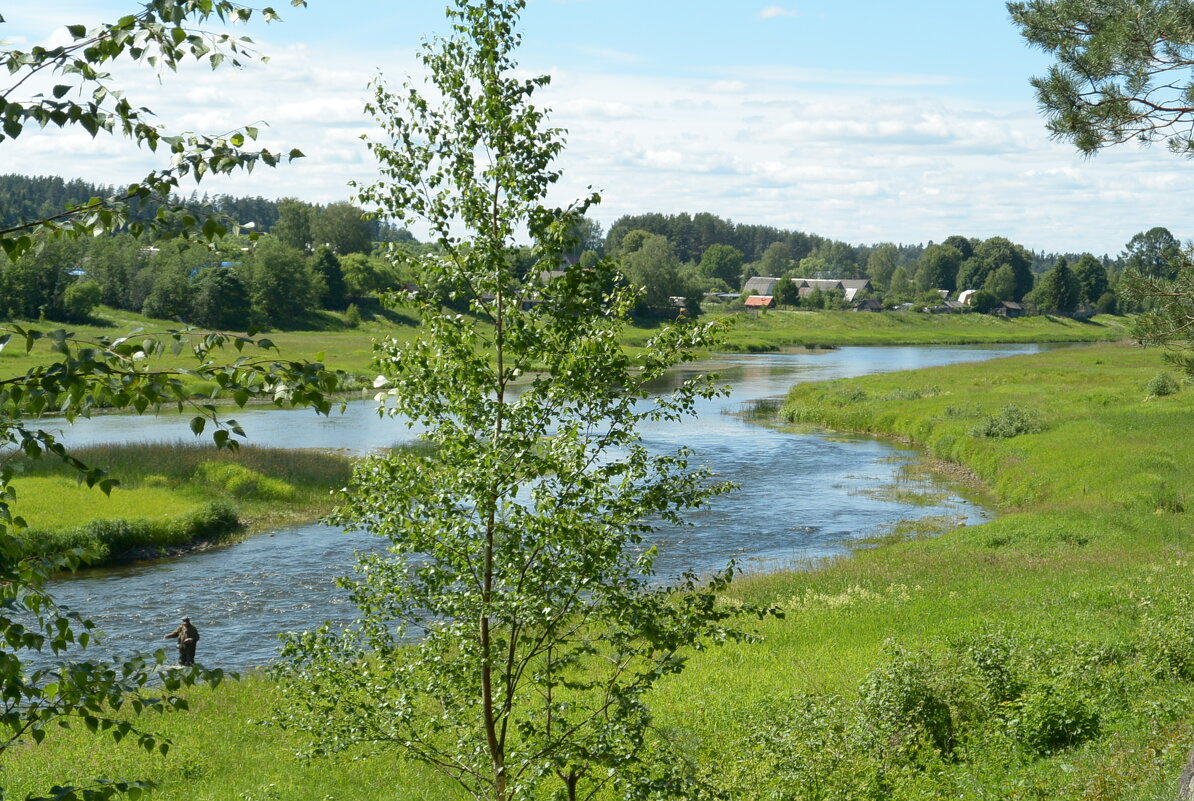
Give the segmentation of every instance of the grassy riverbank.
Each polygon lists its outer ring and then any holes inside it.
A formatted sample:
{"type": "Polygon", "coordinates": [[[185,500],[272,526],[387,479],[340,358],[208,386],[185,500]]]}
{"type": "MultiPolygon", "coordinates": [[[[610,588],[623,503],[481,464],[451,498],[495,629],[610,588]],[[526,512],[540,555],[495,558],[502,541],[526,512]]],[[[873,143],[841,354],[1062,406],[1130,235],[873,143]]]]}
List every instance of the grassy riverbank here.
{"type": "Polygon", "coordinates": [[[80,485],[71,469],[48,458],[25,461],[18,466],[21,472],[13,484],[18,496],[11,509],[30,526],[20,535],[29,552],[61,552],[74,547],[88,547],[100,555],[100,564],[126,557],[151,558],[226,539],[242,531],[259,531],[302,520],[314,519],[329,510],[332,502],[331,490],[345,485],[352,470],[347,457],[310,451],[245,447],[233,452],[206,445],[177,442],[141,445],[118,445],[79,449],[73,454],[86,464],[102,467],[121,483],[109,495],[80,485]]]}
{"type": "MultiPolygon", "coordinates": [[[[758,316],[744,313],[728,314],[714,310],[701,319],[725,319],[727,324],[724,350],[735,352],[764,352],[792,348],[862,345],[890,345],[1113,341],[1127,337],[1127,318],[1104,315],[1087,322],[1046,316],[1010,320],[984,315],[936,315],[906,312],[885,313],[768,311],[758,316]]],[[[348,326],[340,313],[322,312],[313,321],[319,325],[311,330],[278,331],[264,334],[278,347],[278,351],[245,352],[251,358],[275,356],[289,360],[322,360],[329,368],[371,378],[376,373],[371,363],[373,338],[388,336],[403,340],[417,337],[420,331],[412,315],[377,311],[356,329],[348,326]]],[[[103,308],[99,313],[105,324],[64,326],[56,323],[24,323],[44,331],[62,327],[86,337],[119,337],[138,327],[152,333],[179,328],[176,322],[157,320],[124,311],[103,308]]],[[[36,366],[48,364],[58,356],[42,343],[27,354],[19,343],[11,343],[0,352],[0,377],[18,374],[36,366]]],[[[629,348],[642,347],[659,330],[657,325],[628,326],[623,340],[629,348]]],[[[162,366],[188,366],[186,354],[161,358],[162,366]]]]}
{"type": "Polygon", "coordinates": [[[849,311],[826,312],[771,310],[757,316],[749,313],[730,314],[731,324],[727,334],[726,349],[739,352],[764,352],[792,348],[859,345],[906,345],[1113,341],[1128,337],[1126,318],[1102,315],[1088,321],[1046,316],[1011,319],[975,314],[928,314],[913,312],[860,313],[849,311]]]}
{"type": "MultiPolygon", "coordinates": [[[[1158,354],[1120,346],[1099,346],[795,388],[784,413],[798,423],[873,433],[915,442],[985,487],[1002,516],[991,523],[869,550],[808,569],[737,581],[726,600],[770,601],[787,613],[758,627],[763,642],[693,654],[688,671],[663,686],[654,698],[660,727],[741,798],[1170,800],[1186,750],[1194,743],[1194,600],[1191,596],[1194,484],[1194,386],[1157,398],[1146,389],[1164,366],[1158,354]]],[[[194,711],[159,721],[177,745],[167,758],[138,754],[134,745],[114,747],[69,732],[15,755],[6,769],[14,795],[54,781],[100,774],[150,777],[163,784],[155,799],[376,799],[379,786],[393,799],[458,799],[446,783],[390,756],[297,763],[292,756],[301,743],[285,732],[253,723],[268,719],[279,692],[268,680],[258,678],[193,695],[194,711]]]]}

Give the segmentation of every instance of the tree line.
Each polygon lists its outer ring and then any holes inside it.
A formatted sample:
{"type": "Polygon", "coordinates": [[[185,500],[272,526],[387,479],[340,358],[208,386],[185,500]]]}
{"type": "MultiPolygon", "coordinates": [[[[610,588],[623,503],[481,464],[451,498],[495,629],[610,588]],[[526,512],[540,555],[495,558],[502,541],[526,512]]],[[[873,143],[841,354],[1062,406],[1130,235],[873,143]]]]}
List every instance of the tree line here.
{"type": "MultiPolygon", "coordinates": [[[[698,298],[709,293],[739,293],[750,277],[837,279],[870,279],[869,296],[889,304],[939,302],[942,289],[952,295],[974,289],[974,305],[984,311],[1003,301],[1028,302],[1043,311],[1069,313],[1085,307],[1105,313],[1140,310],[1140,302],[1120,298],[1119,280],[1127,271],[1169,280],[1176,275],[1182,252],[1181,244],[1166,227],[1155,227],[1132,237],[1116,258],[1085,253],[1037,253],[1002,236],[979,239],[952,234],[940,243],[853,245],[819,236],[758,225],[738,225],[708,213],[668,215],[652,214],[622,217],[612,225],[603,243],[603,253],[617,257],[629,281],[646,288],[646,303],[665,306],[671,297],[698,298]]],[[[811,308],[837,308],[845,305],[840,296],[815,291],[800,298],[796,283],[782,280],[775,288],[779,304],[811,308]]]]}
{"type": "MultiPolygon", "coordinates": [[[[173,242],[120,232],[106,237],[55,240],[42,249],[11,260],[0,253],[0,318],[86,321],[100,304],[201,326],[235,329],[300,325],[319,309],[342,310],[379,292],[427,282],[380,255],[378,246],[386,241],[406,250],[425,248],[408,231],[365,216],[362,209],[346,202],[317,205],[297,199],[195,195],[183,202],[198,215],[218,214],[240,222],[243,230],[267,234],[256,242],[243,235],[226,238],[214,247],[179,248],[173,242]]],[[[666,215],[656,213],[621,217],[605,233],[597,222],[583,217],[576,223],[567,259],[591,267],[600,257],[615,257],[630,284],[644,288],[637,313],[674,309],[679,298],[691,314],[710,293],[737,293],[750,277],[870,279],[868,295],[890,305],[938,302],[941,292],[976,291],[971,303],[982,312],[1004,301],[1027,301],[1042,311],[1068,313],[1087,307],[1105,313],[1142,309],[1139,301],[1124,302],[1116,289],[1125,270],[1169,280],[1176,274],[1182,246],[1167,228],[1157,227],[1133,236],[1118,257],[1036,253],[1003,237],[977,239],[953,234],[939,243],[854,245],[807,233],[732,221],[704,212],[666,215]]],[[[0,218],[7,226],[33,215],[51,216],[59,208],[111,192],[111,188],[59,177],[0,176],[0,218]]],[[[841,295],[816,291],[800,297],[796,284],[782,280],[775,291],[781,306],[837,309],[846,306],[841,295]]],[[[523,277],[543,266],[525,246],[510,254],[523,277]]],[[[452,287],[421,286],[451,303],[452,287]]]]}

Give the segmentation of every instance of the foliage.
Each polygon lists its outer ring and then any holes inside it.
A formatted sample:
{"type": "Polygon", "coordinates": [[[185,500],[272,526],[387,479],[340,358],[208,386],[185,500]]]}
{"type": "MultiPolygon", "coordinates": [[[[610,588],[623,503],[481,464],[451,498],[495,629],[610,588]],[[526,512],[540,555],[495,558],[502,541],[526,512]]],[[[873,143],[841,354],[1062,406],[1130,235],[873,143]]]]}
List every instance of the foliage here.
{"type": "Polygon", "coordinates": [[[894,643],[885,645],[888,660],[868,676],[859,691],[864,716],[890,746],[900,750],[915,748],[924,737],[940,752],[948,754],[954,746],[954,725],[949,707],[934,685],[931,662],[926,654],[909,653],[894,643]]]}
{"type": "Polygon", "coordinates": [[[876,288],[883,290],[887,289],[891,281],[893,272],[898,265],[899,251],[893,243],[881,243],[869,254],[866,267],[866,271],[876,288]]]}
{"type": "Polygon", "coordinates": [[[67,318],[74,321],[87,321],[91,316],[93,311],[100,305],[102,298],[102,287],[93,279],[74,281],[68,286],[63,294],[63,310],[67,318]]]}
{"type": "Polygon", "coordinates": [[[1134,319],[1132,336],[1145,345],[1166,346],[1181,350],[1194,349],[1194,264],[1188,254],[1179,254],[1177,276],[1171,280],[1135,272],[1126,273],[1121,283],[1123,298],[1129,302],[1145,305],[1148,309],[1134,319]]]}
{"type": "Polygon", "coordinates": [[[950,245],[932,245],[922,254],[916,274],[916,285],[921,291],[943,289],[953,292],[957,285],[957,274],[963,259],[962,252],[950,245]]]}
{"type": "MultiPolygon", "coordinates": [[[[1190,74],[1194,44],[1194,16],[1185,0],[1035,0],[1007,4],[1025,39],[1058,58],[1046,77],[1032,80],[1051,131],[1086,154],[1134,139],[1145,143],[1162,141],[1176,154],[1194,156],[1194,136],[1191,132],[1194,110],[1190,100],[1194,87],[1190,74]]],[[[1130,267],[1121,284],[1124,301],[1149,300],[1149,313],[1138,319],[1133,336],[1146,345],[1190,346],[1194,313],[1194,269],[1167,228],[1157,227],[1132,237],[1126,252],[1130,267]]]]}
{"type": "Polygon", "coordinates": [[[993,294],[983,289],[979,289],[970,297],[970,304],[979,314],[986,314],[993,310],[999,306],[999,299],[993,294]]]}
{"type": "Polygon", "coordinates": [[[1100,261],[1090,254],[1082,254],[1073,268],[1074,278],[1078,285],[1079,293],[1078,303],[1095,306],[1110,287],[1106,269],[1100,261]]]}
{"type": "Polygon", "coordinates": [[[352,253],[369,253],[372,249],[372,228],[370,222],[363,217],[363,210],[347,202],[330,204],[316,211],[311,222],[311,238],[315,245],[328,248],[337,255],[346,255],[352,253]]]}
{"type": "Polygon", "coordinates": [[[1063,256],[1053,268],[1038,279],[1033,295],[1037,306],[1040,310],[1066,313],[1071,313],[1077,308],[1080,296],[1080,285],[1063,256]]]}
{"type": "Polygon", "coordinates": [[[759,261],[757,268],[762,275],[771,276],[782,276],[794,266],[794,262],[791,250],[785,241],[777,241],[767,247],[759,261]]]}
{"type": "Polygon", "coordinates": [[[801,301],[798,284],[789,278],[782,278],[776,285],[774,291],[777,304],[784,306],[794,306],[799,305],[801,301]]]}
{"type": "MultiPolygon", "coordinates": [[[[169,202],[170,196],[186,175],[200,180],[206,175],[250,168],[259,163],[271,166],[303,155],[295,149],[286,154],[245,148],[258,134],[252,125],[225,135],[171,134],[151,122],[153,111],[137,105],[116,84],[107,69],[127,60],[173,70],[189,59],[208,63],[213,68],[256,58],[248,38],[202,30],[203,22],[244,22],[255,10],[228,0],[152,0],[138,12],[90,29],[83,25],[66,25],[71,41],[67,44],[23,50],[5,46],[0,56],[13,82],[0,90],[0,116],[4,117],[0,142],[20,137],[29,126],[80,127],[95,138],[101,131],[124,137],[150,150],[168,149],[171,166],[153,172],[104,199],[96,197],[45,218],[19,221],[0,230],[0,248],[13,260],[34,248],[45,236],[60,232],[76,236],[111,231],[125,225],[136,234],[148,229],[195,233],[210,241],[225,232],[225,226],[213,217],[199,225],[191,212],[169,202]],[[35,77],[56,80],[49,96],[41,93],[26,97],[18,94],[27,81],[35,77]],[[146,222],[130,217],[130,202],[163,204],[153,219],[146,222]]],[[[277,19],[277,14],[268,6],[259,12],[266,20],[277,19]]],[[[291,0],[293,6],[305,5],[305,0],[291,0]]]]}
{"type": "Polygon", "coordinates": [[[1124,268],[1151,278],[1174,279],[1183,260],[1180,244],[1168,229],[1161,227],[1155,227],[1147,231],[1136,234],[1127,243],[1123,256],[1124,268]]]}
{"type": "Polygon", "coordinates": [[[252,302],[244,283],[234,270],[217,267],[203,270],[191,284],[193,290],[188,318],[199,325],[220,330],[248,330],[252,311],[252,302]]]}
{"type": "Polygon", "coordinates": [[[1009,722],[1009,727],[1015,740],[1030,751],[1042,755],[1080,744],[1098,736],[1100,732],[1100,717],[1081,690],[1071,682],[1060,681],[1046,684],[1018,699],[1015,706],[1015,715],[1009,722]]]}
{"type": "Polygon", "coordinates": [[[1008,9],[1026,40],[1057,59],[1045,76],[1031,80],[1052,136],[1071,143],[1085,155],[1125,141],[1163,142],[1175,153],[1194,156],[1194,138],[1191,134],[1192,110],[1189,102],[1194,86],[1189,75],[1194,44],[1194,22],[1187,0],[1034,0],[1008,3],[1008,9]]]}
{"type": "Polygon", "coordinates": [[[330,248],[318,248],[312,259],[312,269],[314,277],[322,286],[322,295],[321,304],[323,308],[338,309],[346,308],[347,289],[339,259],[330,248]]]}
{"type": "Polygon", "coordinates": [[[313,305],[315,290],[310,268],[300,252],[278,240],[266,238],[258,243],[247,266],[249,289],[254,310],[263,324],[272,325],[286,324],[298,318],[313,305]]]}
{"type": "Polygon", "coordinates": [[[344,581],[362,617],[345,632],[324,629],[290,637],[282,670],[291,700],[279,718],[312,734],[315,752],[335,752],[361,745],[398,749],[450,777],[476,798],[586,797],[605,788],[627,798],[678,797],[695,780],[653,725],[648,693],[660,680],[683,670],[686,650],[740,636],[729,624],[733,612],[715,603],[728,574],[706,586],[687,575],[674,587],[654,584],[648,537],[657,525],[679,525],[683,511],[726,489],[701,471],[689,471],[686,454],[651,457],[636,433],[640,421],[681,418],[717,389],[704,377],[690,379],[671,395],[653,396],[648,384],[711,340],[709,326],[662,327],[637,357],[626,354],[618,335],[638,298],[603,260],[590,271],[574,267],[543,287],[511,258],[513,238],[525,225],[540,270],[558,267],[592,198],[560,210],[544,206],[563,141],[531,99],[548,77],[522,78],[515,70],[516,24],[524,3],[459,0],[448,9],[453,35],[426,43],[420,57],[431,79],[434,102],[414,85],[397,92],[378,82],[372,108],[388,138],[370,143],[387,179],[361,191],[388,216],[425,219],[440,248],[419,262],[416,273],[452,287],[471,315],[456,314],[429,298],[420,304],[426,336],[408,343],[378,342],[379,387],[392,412],[424,427],[434,451],[374,457],[361,464],[334,522],[369,530],[391,541],[387,553],[362,557],[358,579],[344,581]],[[532,291],[541,302],[524,308],[521,298],[532,291]]]}
{"type": "Polygon", "coordinates": [[[1038,413],[1010,403],[994,414],[986,417],[970,431],[971,437],[1010,438],[1026,434],[1038,433],[1046,428],[1038,413]]]}
{"type": "Polygon", "coordinates": [[[701,257],[699,268],[702,275],[709,278],[717,278],[723,281],[730,287],[735,290],[741,286],[741,273],[744,262],[744,254],[733,246],[718,243],[709,246],[701,257]]]}
{"type": "MultiPolygon", "coordinates": [[[[677,295],[685,296],[689,293],[681,280],[680,271],[681,266],[670,244],[665,237],[646,233],[633,250],[623,251],[621,258],[622,269],[627,281],[641,290],[640,311],[670,307],[670,297],[677,295]]],[[[623,245],[631,240],[628,236],[623,245]]]]}
{"type": "Polygon", "coordinates": [[[1181,389],[1180,384],[1170,372],[1160,372],[1151,378],[1144,387],[1147,397],[1163,397],[1175,394],[1181,389]]]}

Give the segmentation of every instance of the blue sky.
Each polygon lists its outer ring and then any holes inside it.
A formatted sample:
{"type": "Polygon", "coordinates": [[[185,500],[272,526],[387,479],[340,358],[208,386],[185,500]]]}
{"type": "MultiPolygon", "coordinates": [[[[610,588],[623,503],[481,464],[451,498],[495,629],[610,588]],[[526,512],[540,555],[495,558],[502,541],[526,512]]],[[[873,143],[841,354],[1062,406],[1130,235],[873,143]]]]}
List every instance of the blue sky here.
{"type": "MultiPolygon", "coordinates": [[[[1193,166],[1159,148],[1123,147],[1086,160],[1047,136],[1027,80],[1047,67],[1048,59],[1022,42],[1000,2],[977,0],[916,3],[734,0],[531,0],[524,15],[522,66],[555,77],[543,100],[569,134],[559,201],[597,187],[605,199],[596,216],[607,225],[623,213],[709,211],[736,220],[804,230],[856,243],[939,241],[952,234],[1009,237],[1033,249],[1118,252],[1134,233],[1162,224],[1184,239],[1194,200],[1185,172],[1193,166]]],[[[373,166],[360,138],[374,129],[361,112],[368,79],[380,69],[395,83],[417,68],[412,55],[422,35],[445,28],[438,0],[315,0],[303,11],[277,1],[286,23],[247,29],[272,60],[237,73],[193,68],[158,81],[139,68],[120,72],[134,101],[157,109],[165,123],[182,129],[219,131],[265,119],[267,145],[301,147],[309,157],[285,168],[203,185],[202,190],[328,201],[349,197],[348,179],[369,180],[373,166]]],[[[122,183],[156,166],[153,159],[126,144],[73,133],[32,135],[0,149],[0,171],[76,176],[122,183]]],[[[38,3],[35,9],[0,0],[0,36],[12,46],[55,41],[64,23],[93,21],[126,13],[134,3],[100,0],[38,3]]]]}

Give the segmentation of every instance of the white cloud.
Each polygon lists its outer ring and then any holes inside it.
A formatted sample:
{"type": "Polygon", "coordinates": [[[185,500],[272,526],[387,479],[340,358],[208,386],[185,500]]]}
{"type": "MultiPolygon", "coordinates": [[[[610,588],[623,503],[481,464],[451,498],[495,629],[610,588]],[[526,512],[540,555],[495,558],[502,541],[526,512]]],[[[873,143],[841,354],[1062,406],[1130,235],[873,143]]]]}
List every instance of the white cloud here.
{"type": "Polygon", "coordinates": [[[735,94],[740,94],[748,90],[749,86],[746,82],[737,80],[724,80],[722,81],[716,81],[709,85],[709,91],[714,93],[735,94]]]}
{"type": "Polygon", "coordinates": [[[766,7],[757,14],[759,19],[769,19],[781,17],[794,17],[799,16],[799,12],[776,5],[766,7]]]}
{"type": "MultiPolygon", "coordinates": [[[[952,76],[775,67],[709,66],[690,76],[585,72],[561,69],[536,105],[555,108],[551,122],[570,130],[555,201],[565,202],[598,187],[606,201],[595,213],[607,225],[623,213],[709,211],[734,220],[795,228],[853,242],[940,240],[954,232],[972,236],[1004,235],[1033,248],[1118,252],[1135,232],[1164,224],[1182,238],[1194,232],[1182,227],[1194,216],[1194,188],[1166,151],[1122,148],[1085,161],[1049,139],[1031,104],[996,103],[955,90],[952,76]]],[[[199,191],[301,198],[323,203],[349,197],[348,180],[371,181],[377,172],[360,135],[378,129],[361,111],[378,62],[397,84],[414,66],[380,53],[327,53],[315,47],[278,47],[263,42],[273,61],[238,71],[190,66],[159,81],[138,67],[116,76],[134,104],[151,106],[171,129],[224,131],[265,119],[259,143],[272,149],[299,147],[308,157],[277,169],[203,181],[199,191]]],[[[166,162],[115,137],[31,130],[3,150],[9,171],[61,175],[116,185],[139,177],[166,162]]],[[[542,65],[526,64],[529,74],[538,74],[542,65]]]]}

